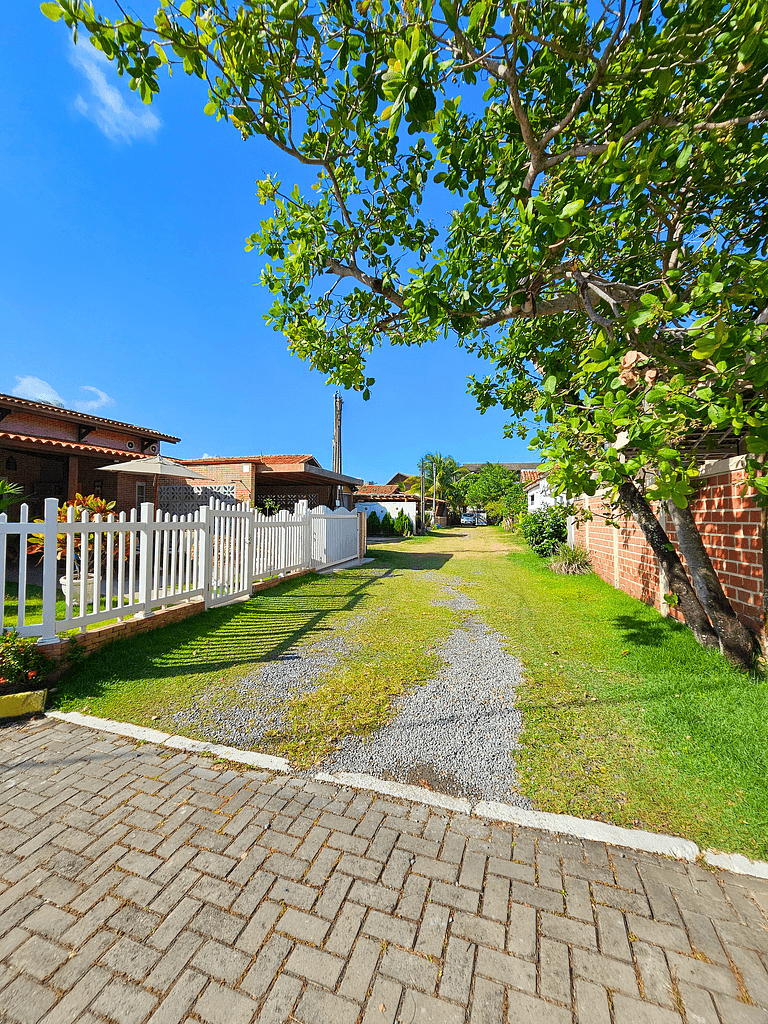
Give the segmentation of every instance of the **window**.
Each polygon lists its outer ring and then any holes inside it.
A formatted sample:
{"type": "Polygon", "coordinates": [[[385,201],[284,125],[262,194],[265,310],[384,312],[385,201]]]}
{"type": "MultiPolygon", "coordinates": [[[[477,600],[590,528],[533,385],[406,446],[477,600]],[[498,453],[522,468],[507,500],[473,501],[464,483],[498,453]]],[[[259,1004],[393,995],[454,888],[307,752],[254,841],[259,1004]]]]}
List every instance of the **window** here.
{"type": "Polygon", "coordinates": [[[93,494],[98,497],[103,497],[103,480],[99,479],[95,479],[93,485],[93,494]]]}
{"type": "Polygon", "coordinates": [[[146,500],[146,482],[137,482],[136,487],[136,507],[139,508],[146,500]]]}

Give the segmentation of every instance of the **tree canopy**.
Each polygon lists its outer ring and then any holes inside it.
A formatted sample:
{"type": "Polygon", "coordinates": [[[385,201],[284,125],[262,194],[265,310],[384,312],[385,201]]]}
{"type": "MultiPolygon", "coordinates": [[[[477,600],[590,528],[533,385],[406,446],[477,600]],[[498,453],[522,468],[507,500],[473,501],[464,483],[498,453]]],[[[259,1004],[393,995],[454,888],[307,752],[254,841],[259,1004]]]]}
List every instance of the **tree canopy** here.
{"type": "MultiPolygon", "coordinates": [[[[366,358],[377,344],[422,344],[449,337],[483,357],[491,368],[470,383],[482,409],[499,402],[513,414],[510,433],[531,408],[541,419],[537,442],[554,467],[549,480],[573,494],[601,487],[641,518],[649,511],[640,491],[685,509],[702,459],[714,453],[745,452],[751,481],[768,497],[761,459],[768,450],[768,273],[766,269],[768,25],[763,0],[569,0],[439,0],[439,4],[388,0],[163,0],[151,25],[128,13],[110,21],[83,0],[43,2],[43,13],[86,32],[148,103],[158,90],[161,69],[176,64],[208,86],[207,114],[228,120],[245,139],[260,135],[316,173],[309,193],[268,176],[257,185],[267,215],[246,243],[268,259],[261,279],[274,295],[269,321],[286,334],[291,349],[337,382],[369,394],[366,358]]],[[[644,528],[661,560],[665,544],[649,521],[644,528]]],[[[674,587],[685,587],[684,574],[667,565],[674,587]]]]}

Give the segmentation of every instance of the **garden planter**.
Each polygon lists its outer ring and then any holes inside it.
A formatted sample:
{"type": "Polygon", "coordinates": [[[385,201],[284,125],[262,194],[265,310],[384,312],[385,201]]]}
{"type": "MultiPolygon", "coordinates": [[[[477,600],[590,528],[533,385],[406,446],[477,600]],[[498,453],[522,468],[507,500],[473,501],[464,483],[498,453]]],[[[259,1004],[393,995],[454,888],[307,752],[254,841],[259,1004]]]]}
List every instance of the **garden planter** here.
{"type": "Polygon", "coordinates": [[[47,695],[47,689],[9,693],[2,693],[4,688],[0,687],[0,720],[7,719],[42,711],[45,706],[47,695]]]}
{"type": "MultiPolygon", "coordinates": [[[[72,602],[73,613],[77,614],[80,606],[81,586],[82,582],[81,578],[77,577],[71,581],[73,595],[72,602]]],[[[95,582],[94,574],[88,574],[87,579],[86,605],[90,605],[94,602],[95,582]]],[[[59,581],[61,590],[66,601],[68,598],[69,587],[67,577],[63,576],[59,581]]]]}

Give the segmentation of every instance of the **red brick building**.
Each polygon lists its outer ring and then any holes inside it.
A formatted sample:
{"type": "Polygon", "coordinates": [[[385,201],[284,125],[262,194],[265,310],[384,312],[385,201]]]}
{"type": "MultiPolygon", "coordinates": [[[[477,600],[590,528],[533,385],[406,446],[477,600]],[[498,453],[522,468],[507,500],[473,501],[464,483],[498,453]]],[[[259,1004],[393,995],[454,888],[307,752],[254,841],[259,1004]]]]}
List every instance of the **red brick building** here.
{"type": "MultiPolygon", "coordinates": [[[[712,463],[702,469],[699,489],[691,504],[693,515],[726,594],[740,619],[762,634],[765,646],[766,600],[764,570],[768,541],[763,513],[755,500],[755,491],[745,486],[744,457],[735,456],[712,463]]],[[[654,554],[633,519],[623,520],[620,529],[605,525],[605,509],[598,495],[586,500],[595,518],[574,528],[572,540],[590,551],[595,571],[607,582],[644,602],[655,606],[664,614],[681,618],[680,613],[662,600],[668,589],[654,554]]],[[[673,524],[661,514],[660,519],[672,543],[678,546],[673,524]]]]}
{"type": "MultiPolygon", "coordinates": [[[[292,512],[297,500],[308,500],[310,509],[322,505],[334,508],[338,500],[346,508],[352,508],[352,497],[362,480],[324,469],[311,454],[298,455],[266,455],[239,457],[215,457],[179,461],[202,475],[206,479],[189,481],[193,485],[206,486],[229,485],[230,496],[240,501],[252,501],[257,508],[268,501],[279,508],[285,508],[292,512]]],[[[171,484],[171,479],[160,482],[171,484]]]]}
{"type": "MultiPolygon", "coordinates": [[[[159,453],[161,442],[177,443],[179,438],[150,429],[0,393],[0,477],[21,485],[30,508],[30,519],[42,516],[44,498],[55,497],[61,501],[73,498],[76,493],[101,495],[105,500],[117,502],[116,511],[129,510],[140,501],[151,499],[147,477],[133,474],[100,472],[99,467],[159,453]]],[[[18,505],[10,509],[9,519],[18,514],[18,505]]]]}

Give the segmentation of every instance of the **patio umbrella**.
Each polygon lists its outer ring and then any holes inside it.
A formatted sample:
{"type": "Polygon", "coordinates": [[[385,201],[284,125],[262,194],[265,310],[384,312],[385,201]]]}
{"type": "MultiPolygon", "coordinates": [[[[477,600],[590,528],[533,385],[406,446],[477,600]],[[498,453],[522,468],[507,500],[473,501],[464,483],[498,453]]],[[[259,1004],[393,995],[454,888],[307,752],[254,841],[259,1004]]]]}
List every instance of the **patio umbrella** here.
{"type": "Polygon", "coordinates": [[[160,476],[172,476],[190,479],[206,479],[205,477],[190,468],[168,459],[161,455],[100,467],[99,470],[153,476],[154,503],[157,507],[158,481],[160,476]]]}

